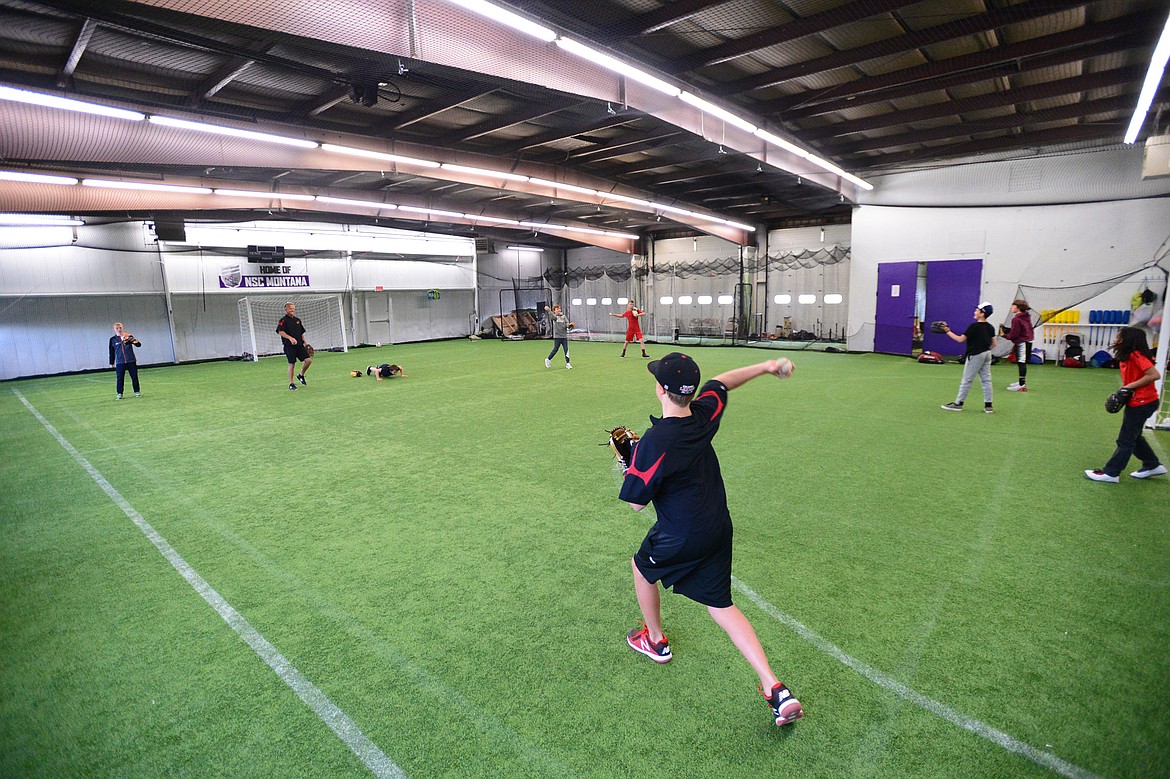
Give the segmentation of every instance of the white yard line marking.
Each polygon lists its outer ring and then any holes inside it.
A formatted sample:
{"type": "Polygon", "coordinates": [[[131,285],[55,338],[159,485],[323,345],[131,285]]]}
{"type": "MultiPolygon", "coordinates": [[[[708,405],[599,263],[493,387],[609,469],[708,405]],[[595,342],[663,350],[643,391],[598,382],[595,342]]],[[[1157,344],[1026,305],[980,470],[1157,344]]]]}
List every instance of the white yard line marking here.
{"type": "Polygon", "coordinates": [[[319,689],[302,674],[204,579],[200,576],[74,446],[57,431],[19,391],[14,389],[14,393],[36,418],[135,524],[167,560],[257,654],[377,777],[407,779],[407,775],[369,739],[361,731],[356,724],[319,689]]]}
{"type": "Polygon", "coordinates": [[[1070,779],[1103,779],[1097,775],[1023,742],[978,720],[966,716],[945,705],[919,693],[863,662],[849,655],[767,601],[737,578],[733,577],[733,586],[769,615],[787,626],[822,652],[826,653],[872,682],[922,709],[987,740],[1006,750],[1020,755],[1037,764],[1050,769],[1070,779]]]}

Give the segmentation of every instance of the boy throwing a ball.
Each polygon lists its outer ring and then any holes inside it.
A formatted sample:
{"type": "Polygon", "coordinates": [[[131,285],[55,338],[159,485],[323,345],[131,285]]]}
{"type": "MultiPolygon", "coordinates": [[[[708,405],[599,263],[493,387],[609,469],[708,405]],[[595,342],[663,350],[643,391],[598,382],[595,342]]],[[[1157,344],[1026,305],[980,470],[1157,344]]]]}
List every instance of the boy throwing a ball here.
{"type": "Polygon", "coordinates": [[[669,662],[673,656],[662,626],[658,583],[706,606],[714,621],[722,627],[759,677],[759,690],[770,707],[777,726],[786,725],[804,716],[801,704],[773,672],[752,625],[731,600],[732,525],[718,459],[712,445],[728,401],[728,393],[750,380],[769,373],[784,379],[793,373],[791,360],[770,360],[723,373],[699,387],[700,369],[689,356],[675,352],[648,364],[663,413],[660,419],[651,418],[652,426],[636,444],[618,497],[639,512],[653,501],[657,519],[631,561],[636,595],[645,624],[626,635],[629,647],[659,663],[669,662]]]}

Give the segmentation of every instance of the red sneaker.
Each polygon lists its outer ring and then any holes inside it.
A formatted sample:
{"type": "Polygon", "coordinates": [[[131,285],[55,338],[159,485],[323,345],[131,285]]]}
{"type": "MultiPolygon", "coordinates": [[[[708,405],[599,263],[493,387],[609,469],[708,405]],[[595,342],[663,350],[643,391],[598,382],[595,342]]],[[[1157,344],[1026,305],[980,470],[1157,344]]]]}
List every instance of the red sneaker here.
{"type": "Polygon", "coordinates": [[[660,643],[655,643],[650,640],[647,626],[643,625],[640,629],[630,630],[627,634],[627,642],[632,649],[649,657],[657,663],[668,663],[672,658],[671,650],[665,635],[660,643]]]}
{"type": "Polygon", "coordinates": [[[770,693],[765,693],[761,685],[759,690],[772,710],[777,726],[787,725],[804,716],[802,705],[792,694],[790,690],[782,683],[778,682],[772,689],[770,693]]]}

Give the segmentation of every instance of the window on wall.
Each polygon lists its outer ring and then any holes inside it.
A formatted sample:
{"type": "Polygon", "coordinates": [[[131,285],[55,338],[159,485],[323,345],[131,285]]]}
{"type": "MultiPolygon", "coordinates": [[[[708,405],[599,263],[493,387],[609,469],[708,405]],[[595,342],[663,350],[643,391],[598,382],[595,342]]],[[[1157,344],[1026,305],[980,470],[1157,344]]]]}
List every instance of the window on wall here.
{"type": "Polygon", "coordinates": [[[824,296],[824,303],[832,305],[839,304],[843,302],[843,296],[838,293],[829,293],[824,296]]]}
{"type": "Polygon", "coordinates": [[[581,306],[582,304],[582,299],[578,298],[573,298],[571,301],[571,305],[576,306],[581,306]]]}
{"type": "Polygon", "coordinates": [[[717,300],[718,304],[723,305],[733,304],[733,295],[720,295],[717,300]]]}
{"type": "Polygon", "coordinates": [[[608,297],[605,297],[601,299],[601,301],[602,305],[606,305],[607,306],[611,305],[612,301],[612,299],[608,297]]]}
{"type": "Polygon", "coordinates": [[[787,305],[791,303],[792,299],[791,295],[787,294],[779,294],[774,297],[774,303],[781,305],[787,305]]]}
{"type": "Polygon", "coordinates": [[[810,304],[814,304],[816,301],[816,295],[812,294],[802,294],[798,296],[798,303],[806,305],[810,304]]]}
{"type": "Polygon", "coordinates": [[[686,295],[678,297],[678,301],[680,305],[687,305],[692,304],[693,300],[692,296],[686,295]]]}
{"type": "Polygon", "coordinates": [[[597,299],[595,298],[587,298],[586,301],[586,305],[589,306],[593,306],[597,305],[597,299]]]}
{"type": "Polygon", "coordinates": [[[625,297],[619,297],[617,300],[617,304],[620,305],[627,305],[629,301],[629,299],[625,297]]]}
{"type": "Polygon", "coordinates": [[[712,297],[709,295],[700,295],[698,298],[698,303],[701,305],[708,305],[712,303],[712,297]]]}
{"type": "Polygon", "coordinates": [[[662,296],[660,299],[660,304],[665,305],[669,305],[673,304],[674,300],[673,296],[662,296]]]}

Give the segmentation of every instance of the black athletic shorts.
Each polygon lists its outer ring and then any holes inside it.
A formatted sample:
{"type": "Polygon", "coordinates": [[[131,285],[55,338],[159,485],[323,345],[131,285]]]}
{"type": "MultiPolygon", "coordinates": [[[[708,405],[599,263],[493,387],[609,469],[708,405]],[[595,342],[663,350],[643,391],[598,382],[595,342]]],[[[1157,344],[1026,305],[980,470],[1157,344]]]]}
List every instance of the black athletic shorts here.
{"type": "Polygon", "coordinates": [[[666,533],[656,524],[648,533],[634,557],[634,563],[645,578],[652,583],[661,581],[664,587],[673,587],[674,591],[701,604],[717,608],[731,607],[732,527],[728,525],[725,532],[680,538],[666,533]]]}
{"type": "Polygon", "coordinates": [[[289,364],[295,363],[298,359],[304,361],[310,357],[302,339],[295,346],[284,340],[284,352],[289,364]]]}

